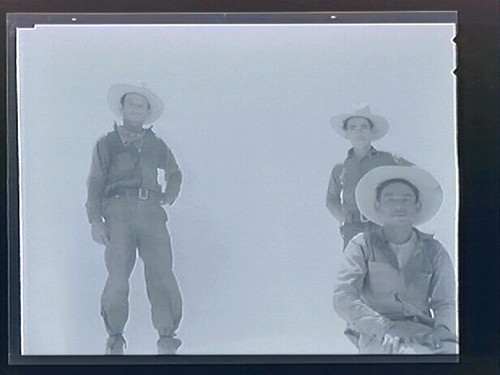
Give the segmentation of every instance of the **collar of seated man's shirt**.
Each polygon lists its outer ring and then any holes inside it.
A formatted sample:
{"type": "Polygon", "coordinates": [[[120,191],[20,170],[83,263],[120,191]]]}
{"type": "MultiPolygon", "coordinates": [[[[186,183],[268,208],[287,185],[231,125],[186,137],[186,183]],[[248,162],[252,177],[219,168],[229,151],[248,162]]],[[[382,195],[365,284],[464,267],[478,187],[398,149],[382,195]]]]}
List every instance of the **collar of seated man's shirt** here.
{"type": "Polygon", "coordinates": [[[413,230],[409,240],[404,243],[400,244],[393,243],[388,241],[389,246],[396,256],[398,261],[399,267],[402,268],[404,267],[410,258],[416,245],[417,239],[417,233],[413,230]]]}

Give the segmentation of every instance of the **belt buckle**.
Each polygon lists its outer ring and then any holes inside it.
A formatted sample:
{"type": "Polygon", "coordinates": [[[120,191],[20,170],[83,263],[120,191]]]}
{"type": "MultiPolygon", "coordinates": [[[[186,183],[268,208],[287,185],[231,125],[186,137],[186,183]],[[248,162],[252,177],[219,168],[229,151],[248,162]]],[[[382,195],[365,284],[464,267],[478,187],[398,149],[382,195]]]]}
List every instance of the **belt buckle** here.
{"type": "Polygon", "coordinates": [[[139,198],[143,200],[147,200],[149,197],[149,193],[148,189],[142,188],[142,186],[139,190],[139,198]]]}

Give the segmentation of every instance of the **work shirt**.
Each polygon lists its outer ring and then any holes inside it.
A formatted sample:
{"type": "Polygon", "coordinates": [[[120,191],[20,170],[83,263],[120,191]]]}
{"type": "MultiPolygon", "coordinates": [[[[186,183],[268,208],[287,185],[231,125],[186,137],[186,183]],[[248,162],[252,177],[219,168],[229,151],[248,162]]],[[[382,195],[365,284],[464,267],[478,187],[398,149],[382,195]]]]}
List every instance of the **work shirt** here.
{"type": "Polygon", "coordinates": [[[349,150],[344,163],[335,165],[331,173],[326,196],[326,200],[327,204],[337,204],[341,203],[343,208],[347,215],[345,223],[357,223],[363,220],[355,199],[355,190],[359,181],[366,173],[375,168],[381,166],[391,166],[396,165],[409,166],[413,164],[404,159],[387,152],[375,150],[372,146],[367,155],[361,158],[356,158],[353,148],[349,150]]]}
{"type": "Polygon", "coordinates": [[[166,202],[171,204],[179,193],[182,177],[179,167],[171,151],[162,139],[156,136],[152,129],[144,129],[143,136],[134,141],[125,141],[120,135],[117,126],[114,130],[98,140],[93,152],[90,172],[87,185],[88,189],[88,196],[86,206],[89,222],[102,221],[102,200],[112,194],[115,188],[142,188],[154,192],[161,193],[161,186],[158,180],[158,168],[164,171],[166,186],[164,194],[166,202]]]}
{"type": "Polygon", "coordinates": [[[383,336],[392,325],[391,321],[398,321],[407,319],[424,324],[430,327],[443,326],[456,335],[456,296],[454,271],[450,256],[440,243],[431,236],[414,229],[416,235],[410,241],[412,250],[404,265],[399,266],[398,258],[384,237],[382,228],[371,232],[361,233],[352,239],[343,254],[343,260],[337,278],[334,294],[334,307],[338,313],[354,331],[373,336],[383,336]]]}

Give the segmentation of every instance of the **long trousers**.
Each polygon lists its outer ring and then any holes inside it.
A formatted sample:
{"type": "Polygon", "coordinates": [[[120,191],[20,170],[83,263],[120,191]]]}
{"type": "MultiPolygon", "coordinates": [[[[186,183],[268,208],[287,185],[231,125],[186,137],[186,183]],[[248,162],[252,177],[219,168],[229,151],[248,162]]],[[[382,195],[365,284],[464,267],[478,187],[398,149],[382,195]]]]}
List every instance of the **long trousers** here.
{"type": "Polygon", "coordinates": [[[105,259],[108,275],[101,299],[101,312],[108,335],[115,335],[122,334],[129,315],[129,278],[135,264],[137,251],[143,261],[147,293],[151,306],[151,312],[153,325],[160,335],[173,337],[180,323],[182,312],[182,301],[178,285],[172,269],[172,253],[169,234],[166,226],[167,216],[159,202],[152,200],[143,200],[131,197],[115,197],[106,201],[103,211],[110,238],[110,245],[105,248],[105,259]]]}

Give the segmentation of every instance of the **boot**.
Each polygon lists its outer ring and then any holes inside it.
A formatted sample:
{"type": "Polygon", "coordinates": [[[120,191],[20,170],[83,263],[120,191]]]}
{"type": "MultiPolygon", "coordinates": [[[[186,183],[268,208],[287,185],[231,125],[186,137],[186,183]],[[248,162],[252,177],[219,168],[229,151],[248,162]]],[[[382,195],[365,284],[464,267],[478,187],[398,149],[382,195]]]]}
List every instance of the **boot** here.
{"type": "Polygon", "coordinates": [[[160,336],[160,337],[157,342],[157,347],[159,356],[160,355],[172,355],[176,354],[178,348],[181,344],[181,340],[178,339],[171,336],[160,336]]]}
{"type": "Polygon", "coordinates": [[[123,355],[124,353],[124,347],[126,347],[126,342],[122,335],[118,334],[119,335],[112,335],[107,339],[105,353],[107,355],[123,355]]]}

